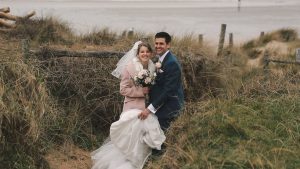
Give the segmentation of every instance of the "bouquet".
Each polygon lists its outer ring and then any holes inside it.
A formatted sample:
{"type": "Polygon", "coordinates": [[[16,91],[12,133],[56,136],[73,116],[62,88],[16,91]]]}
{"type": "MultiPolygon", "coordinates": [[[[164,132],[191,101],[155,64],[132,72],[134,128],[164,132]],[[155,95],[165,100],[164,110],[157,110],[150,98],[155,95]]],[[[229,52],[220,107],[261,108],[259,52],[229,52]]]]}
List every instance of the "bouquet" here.
{"type": "MultiPolygon", "coordinates": [[[[133,80],[136,86],[147,87],[149,87],[155,84],[156,72],[152,73],[148,70],[146,69],[141,70],[136,76],[134,76],[133,80]]],[[[147,108],[149,101],[149,97],[147,93],[145,96],[145,102],[147,108]]]]}
{"type": "Polygon", "coordinates": [[[145,69],[141,70],[135,77],[134,75],[134,81],[135,85],[143,87],[150,87],[150,86],[155,84],[155,81],[156,73],[152,73],[152,75],[149,70],[145,69]]]}

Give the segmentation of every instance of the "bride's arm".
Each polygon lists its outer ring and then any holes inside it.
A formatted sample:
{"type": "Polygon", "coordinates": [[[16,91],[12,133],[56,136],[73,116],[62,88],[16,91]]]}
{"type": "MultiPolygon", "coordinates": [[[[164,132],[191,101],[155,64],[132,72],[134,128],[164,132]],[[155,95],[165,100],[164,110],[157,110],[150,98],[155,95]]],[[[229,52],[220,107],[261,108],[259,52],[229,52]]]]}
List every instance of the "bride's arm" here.
{"type": "Polygon", "coordinates": [[[120,91],[121,95],[131,97],[144,97],[143,88],[134,85],[128,70],[129,69],[125,68],[122,74],[121,78],[120,87],[120,91]]]}

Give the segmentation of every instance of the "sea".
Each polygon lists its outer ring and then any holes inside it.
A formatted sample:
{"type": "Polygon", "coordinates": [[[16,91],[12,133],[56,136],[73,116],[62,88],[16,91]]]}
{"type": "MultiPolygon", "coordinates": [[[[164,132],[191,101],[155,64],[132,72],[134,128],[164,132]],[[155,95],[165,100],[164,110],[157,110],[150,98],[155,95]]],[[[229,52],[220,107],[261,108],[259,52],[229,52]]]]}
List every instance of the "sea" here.
{"type": "Polygon", "coordinates": [[[52,16],[69,24],[75,34],[84,34],[107,28],[112,31],[120,34],[124,31],[132,30],[143,33],[152,34],[161,31],[166,31],[175,36],[179,37],[189,35],[197,36],[201,33],[206,41],[218,42],[221,24],[226,24],[226,37],[229,33],[233,33],[234,41],[239,42],[243,42],[259,36],[261,32],[268,32],[284,28],[290,28],[294,29],[300,33],[300,0],[186,0],[188,1],[180,0],[0,0],[0,8],[8,6],[11,10],[10,14],[22,16],[32,11],[36,11],[35,18],[40,18],[52,16]]]}

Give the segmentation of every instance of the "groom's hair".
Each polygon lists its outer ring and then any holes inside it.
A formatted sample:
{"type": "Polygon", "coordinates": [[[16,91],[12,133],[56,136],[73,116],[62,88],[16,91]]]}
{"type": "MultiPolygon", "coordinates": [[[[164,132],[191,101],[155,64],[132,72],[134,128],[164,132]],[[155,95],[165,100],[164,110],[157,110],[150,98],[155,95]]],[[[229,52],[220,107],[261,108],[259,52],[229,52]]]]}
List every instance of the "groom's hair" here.
{"type": "Polygon", "coordinates": [[[171,41],[171,36],[166,32],[158,32],[155,36],[155,38],[164,38],[167,44],[169,44],[171,41]]]}

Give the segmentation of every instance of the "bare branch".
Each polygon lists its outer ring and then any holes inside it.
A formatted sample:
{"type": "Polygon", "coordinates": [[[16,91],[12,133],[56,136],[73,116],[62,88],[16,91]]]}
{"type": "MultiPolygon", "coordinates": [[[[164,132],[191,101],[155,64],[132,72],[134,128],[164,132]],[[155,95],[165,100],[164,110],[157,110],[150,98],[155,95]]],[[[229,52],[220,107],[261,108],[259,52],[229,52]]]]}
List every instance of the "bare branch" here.
{"type": "Polygon", "coordinates": [[[20,18],[22,18],[27,19],[35,15],[36,13],[37,12],[33,11],[31,12],[26,15],[20,18]]]}
{"type": "Polygon", "coordinates": [[[0,12],[9,13],[10,12],[10,8],[8,7],[3,7],[5,8],[0,8],[0,12]]]}
{"type": "Polygon", "coordinates": [[[8,13],[0,12],[0,18],[2,18],[10,20],[16,21],[20,19],[27,19],[35,15],[35,11],[33,11],[31,12],[26,15],[21,17],[19,16],[12,15],[8,13]]]}
{"type": "Polygon", "coordinates": [[[10,28],[14,28],[17,26],[15,24],[7,23],[4,19],[0,19],[0,28],[2,26],[3,27],[10,28]]]}
{"type": "Polygon", "coordinates": [[[10,14],[8,13],[0,12],[0,18],[2,18],[15,21],[19,18],[18,17],[10,14]]]}
{"type": "Polygon", "coordinates": [[[0,28],[0,32],[6,33],[11,31],[13,29],[7,28],[0,28]]]}

